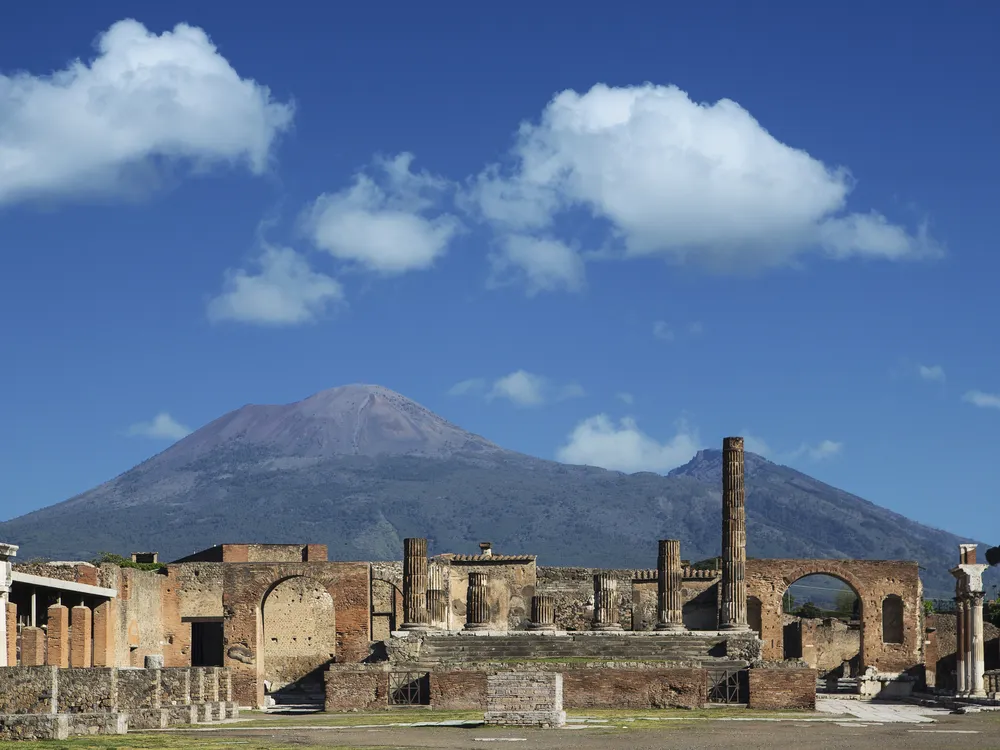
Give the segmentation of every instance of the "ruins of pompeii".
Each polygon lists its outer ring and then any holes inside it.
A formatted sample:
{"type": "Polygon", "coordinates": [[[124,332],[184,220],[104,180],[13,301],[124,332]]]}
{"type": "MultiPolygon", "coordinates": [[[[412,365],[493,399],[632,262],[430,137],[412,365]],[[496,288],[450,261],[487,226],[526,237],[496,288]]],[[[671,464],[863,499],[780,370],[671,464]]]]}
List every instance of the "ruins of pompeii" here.
{"type": "Polygon", "coordinates": [[[956,549],[954,615],[926,612],[917,562],[900,560],[747,559],[743,438],[723,440],[721,551],[715,566],[686,561],[679,540],[664,539],[648,554],[657,567],[646,570],[541,566],[534,555],[506,554],[483,541],[478,554],[428,554],[426,538],[406,538],[400,562],[330,561],[322,544],[222,544],[162,565],[154,552],[137,552],[121,563],[17,562],[17,545],[0,544],[0,590],[6,614],[0,626],[0,738],[57,738],[227,721],[246,709],[342,712],[417,707],[482,711],[487,725],[561,726],[567,709],[664,709],[727,705],[759,710],[812,709],[820,692],[873,700],[932,696],[966,706],[998,704],[997,640],[984,627],[983,564],[973,543],[956,549]],[[820,573],[848,584],[858,598],[849,620],[790,615],[782,601],[793,582],[820,573]]]}

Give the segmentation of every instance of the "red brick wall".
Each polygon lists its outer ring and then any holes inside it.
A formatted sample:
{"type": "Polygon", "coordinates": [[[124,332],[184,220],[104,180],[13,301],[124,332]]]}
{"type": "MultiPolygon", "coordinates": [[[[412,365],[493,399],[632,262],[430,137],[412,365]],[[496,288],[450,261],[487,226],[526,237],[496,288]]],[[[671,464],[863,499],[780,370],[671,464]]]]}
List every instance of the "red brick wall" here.
{"type": "Polygon", "coordinates": [[[666,708],[671,707],[700,708],[706,702],[706,673],[703,669],[686,668],[640,669],[636,670],[608,668],[581,668],[559,670],[563,675],[563,699],[565,708],[666,708]]]}
{"type": "Polygon", "coordinates": [[[339,670],[329,670],[325,674],[326,691],[325,710],[332,712],[340,711],[385,709],[388,705],[388,673],[380,670],[358,672],[339,670]]]}
{"type": "Polygon", "coordinates": [[[359,662],[368,656],[370,641],[370,565],[366,563],[334,562],[250,563],[224,565],[223,580],[224,642],[227,652],[225,665],[232,669],[234,699],[244,705],[261,705],[263,701],[263,663],[258,663],[263,656],[260,642],[261,630],[258,618],[267,594],[278,582],[297,576],[304,576],[319,582],[333,597],[336,628],[336,663],[359,662]],[[228,654],[233,648],[238,658],[228,654]]]}
{"type": "Polygon", "coordinates": [[[816,709],[816,685],[817,671],[812,669],[779,669],[755,668],[749,670],[749,685],[748,708],[767,710],[788,709],[816,709]]]}
{"type": "Polygon", "coordinates": [[[6,619],[6,635],[7,641],[4,645],[7,652],[7,666],[17,666],[17,624],[16,620],[17,612],[16,604],[13,602],[7,602],[5,615],[6,619]]]}
{"type": "Polygon", "coordinates": [[[315,544],[306,545],[306,561],[311,562],[324,562],[328,561],[328,552],[327,545],[315,544]]]}
{"type": "Polygon", "coordinates": [[[455,671],[453,672],[432,672],[430,676],[430,702],[432,707],[436,709],[463,710],[485,710],[486,704],[487,674],[483,672],[467,671],[469,672],[455,671]]]}
{"type": "Polygon", "coordinates": [[[923,630],[922,617],[922,592],[917,562],[873,560],[846,560],[755,559],[746,561],[747,594],[761,601],[762,621],[763,659],[777,661],[783,659],[782,596],[789,586],[803,577],[814,574],[832,575],[848,583],[859,596],[862,606],[862,635],[861,658],[864,666],[873,666],[882,672],[901,672],[909,670],[922,663],[923,630]],[[904,640],[902,644],[884,643],[882,639],[882,602],[890,594],[899,595],[903,600],[904,640]]]}

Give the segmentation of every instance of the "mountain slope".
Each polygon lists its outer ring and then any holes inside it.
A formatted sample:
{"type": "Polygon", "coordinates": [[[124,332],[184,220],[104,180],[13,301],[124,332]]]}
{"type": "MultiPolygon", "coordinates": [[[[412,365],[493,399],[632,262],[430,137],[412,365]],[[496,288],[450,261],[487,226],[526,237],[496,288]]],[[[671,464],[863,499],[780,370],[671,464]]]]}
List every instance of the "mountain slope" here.
{"type": "MultiPolygon", "coordinates": [[[[401,539],[412,534],[430,537],[431,552],[474,551],[476,542],[491,539],[502,553],[536,553],[542,564],[635,567],[653,567],[657,538],[681,538],[684,558],[697,559],[719,554],[721,518],[721,451],[706,450],[666,477],[650,473],[627,475],[591,467],[569,466],[507,451],[444,420],[407,398],[379,386],[344,386],[283,406],[246,406],[220,418],[119,477],[67,501],[0,524],[0,537],[22,545],[22,555],[81,559],[105,550],[155,549],[167,560],[222,542],[326,542],[332,559],[396,559],[401,553],[401,539]]],[[[952,585],[948,572],[957,554],[958,537],[924,526],[790,469],[747,453],[748,555],[755,557],[840,557],[920,559],[929,595],[944,596],[952,585]]]]}

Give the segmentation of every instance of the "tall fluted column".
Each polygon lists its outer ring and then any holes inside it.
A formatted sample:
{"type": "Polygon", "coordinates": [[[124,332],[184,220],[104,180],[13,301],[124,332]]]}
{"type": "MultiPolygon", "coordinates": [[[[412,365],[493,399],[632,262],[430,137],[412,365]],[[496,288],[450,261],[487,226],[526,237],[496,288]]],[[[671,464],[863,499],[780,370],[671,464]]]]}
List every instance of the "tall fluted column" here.
{"type": "Polygon", "coordinates": [[[434,627],[447,628],[448,623],[447,600],[447,594],[444,584],[444,574],[441,565],[433,563],[429,565],[427,599],[427,604],[429,623],[434,627]]]}
{"type": "Polygon", "coordinates": [[[956,596],[956,693],[960,696],[965,695],[967,691],[967,673],[965,653],[966,642],[965,637],[965,628],[967,616],[965,599],[961,596],[956,596]]]}
{"type": "Polygon", "coordinates": [[[610,574],[603,573],[594,575],[594,611],[592,629],[597,630],[620,630],[623,628],[618,621],[618,603],[617,580],[610,574]]]}
{"type": "Polygon", "coordinates": [[[722,583],[720,622],[721,629],[747,630],[747,599],[745,575],[746,565],[746,536],[744,470],[744,441],[742,437],[728,437],[723,440],[722,475],[723,482],[722,583]]]}
{"type": "Polygon", "coordinates": [[[484,630],[489,628],[488,578],[484,572],[470,572],[468,578],[468,586],[466,610],[466,619],[465,630],[484,630]]]}
{"type": "Polygon", "coordinates": [[[658,597],[657,604],[658,630],[673,631],[684,631],[682,608],[683,604],[681,592],[683,577],[680,554],[680,540],[659,540],[657,571],[657,581],[658,597]]]}
{"type": "Polygon", "coordinates": [[[403,596],[404,618],[402,629],[426,629],[429,624],[427,605],[428,564],[427,553],[427,540],[423,538],[405,538],[404,543],[403,576],[403,596]]]}
{"type": "Polygon", "coordinates": [[[555,603],[553,597],[544,595],[534,595],[531,600],[531,619],[529,625],[529,629],[534,630],[555,630],[555,603]]]}
{"type": "Polygon", "coordinates": [[[984,593],[975,591],[970,598],[970,611],[969,616],[971,628],[970,680],[969,689],[970,695],[982,697],[986,695],[984,680],[985,665],[984,656],[984,635],[983,612],[984,593]]]}

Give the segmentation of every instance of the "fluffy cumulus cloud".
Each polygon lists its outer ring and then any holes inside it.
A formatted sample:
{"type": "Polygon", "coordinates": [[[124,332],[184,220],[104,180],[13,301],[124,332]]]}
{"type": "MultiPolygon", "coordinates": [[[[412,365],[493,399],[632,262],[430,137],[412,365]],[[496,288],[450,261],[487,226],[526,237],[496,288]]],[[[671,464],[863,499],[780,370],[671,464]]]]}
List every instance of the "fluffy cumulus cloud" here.
{"type": "Polygon", "coordinates": [[[616,423],[607,414],[600,414],[581,421],[568,436],[566,444],[557,450],[557,459],[564,463],[590,465],[629,473],[641,471],[666,472],[689,461],[699,449],[700,443],[697,433],[690,430],[682,423],[673,437],[663,442],[643,432],[633,418],[625,418],[616,423]]]}
{"type": "Polygon", "coordinates": [[[963,396],[963,401],[980,408],[985,408],[1000,409],[1000,395],[985,392],[978,390],[969,390],[963,396]]]}
{"type": "Polygon", "coordinates": [[[191,433],[191,429],[179,423],[168,412],[160,412],[150,421],[136,423],[129,427],[128,434],[132,436],[140,436],[154,439],[176,441],[181,439],[191,433]]]}
{"type": "Polygon", "coordinates": [[[787,455],[787,460],[793,460],[797,458],[804,457],[814,461],[821,461],[829,459],[841,454],[844,446],[842,442],[826,439],[817,444],[813,445],[804,444],[787,455]]]}
{"type": "Polygon", "coordinates": [[[525,407],[541,406],[546,403],[581,397],[586,395],[582,386],[574,381],[560,385],[554,382],[549,378],[520,369],[507,375],[497,378],[491,382],[484,378],[472,378],[458,382],[449,389],[449,395],[457,396],[476,395],[483,396],[488,400],[506,400],[518,406],[525,407]]]}
{"type": "Polygon", "coordinates": [[[342,286],[336,279],[312,269],[305,257],[289,248],[266,246],[257,262],[259,269],[255,274],[242,269],[226,271],[223,292],[209,302],[207,312],[211,321],[235,321],[265,325],[284,326],[300,324],[315,320],[324,314],[330,306],[343,301],[344,295],[342,286]]]}
{"type": "Polygon", "coordinates": [[[352,186],[335,193],[320,195],[304,214],[304,225],[312,243],[335,258],[362,269],[388,275],[429,268],[443,255],[462,226],[454,215],[435,210],[451,186],[445,179],[427,173],[412,171],[413,154],[403,153],[389,159],[376,157],[374,171],[379,179],[363,172],[355,175],[352,186]]]}
{"type": "Polygon", "coordinates": [[[912,233],[876,212],[850,213],[845,207],[854,182],[847,169],[828,166],[802,150],[780,142],[736,102],[724,99],[712,104],[695,102],[678,87],[650,85],[617,88],[599,84],[582,94],[568,89],[554,96],[537,121],[521,124],[507,165],[490,165],[472,182],[465,200],[502,235],[532,235],[553,232],[566,212],[587,215],[608,227],[626,256],[665,256],[679,261],[692,260],[723,270],[787,264],[804,251],[817,250],[837,259],[859,256],[894,260],[937,255],[941,251],[923,227],[912,233]]]}
{"type": "Polygon", "coordinates": [[[96,39],[96,57],[89,62],[75,61],[53,74],[36,75],[24,71],[0,78],[0,203],[41,195],[129,190],[140,175],[146,175],[151,159],[184,160],[199,168],[218,162],[245,163],[253,173],[265,172],[275,140],[293,121],[293,105],[275,101],[267,87],[240,76],[201,29],[182,24],[157,36],[135,20],[122,20],[113,25],[96,39]]]}
{"type": "Polygon", "coordinates": [[[585,285],[585,267],[584,260],[577,251],[561,241],[549,238],[538,238],[526,235],[513,234],[501,239],[499,250],[490,255],[493,271],[491,283],[498,286],[512,281],[524,283],[528,296],[533,296],[539,292],[561,289],[579,292],[585,285]]]}
{"type": "Polygon", "coordinates": [[[740,434],[744,437],[744,449],[749,452],[766,457],[772,455],[773,451],[767,442],[762,438],[751,433],[747,430],[743,430],[740,434]]]}
{"type": "Polygon", "coordinates": [[[931,382],[944,382],[946,378],[945,373],[942,367],[938,365],[929,366],[925,365],[917,365],[917,372],[921,379],[931,382]]]}

